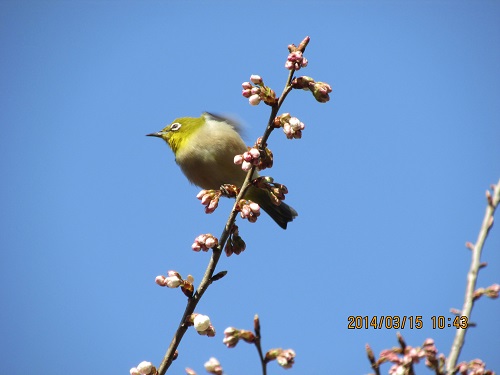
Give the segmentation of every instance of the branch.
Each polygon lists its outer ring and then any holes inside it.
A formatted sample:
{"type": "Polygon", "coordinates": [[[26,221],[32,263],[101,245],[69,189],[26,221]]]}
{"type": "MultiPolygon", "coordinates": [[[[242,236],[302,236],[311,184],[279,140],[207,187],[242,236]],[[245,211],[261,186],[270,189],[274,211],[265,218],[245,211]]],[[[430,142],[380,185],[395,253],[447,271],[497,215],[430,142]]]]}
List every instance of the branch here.
{"type": "MultiPolygon", "coordinates": [[[[212,282],[212,278],[220,257],[234,225],[238,210],[238,203],[244,196],[251,183],[255,172],[256,167],[254,164],[247,174],[244,182],[235,201],[231,212],[219,240],[219,245],[213,249],[212,255],[202,280],[193,296],[189,298],[185,310],[178,327],[162,361],[158,369],[158,375],[164,375],[171,364],[177,349],[182,339],[188,328],[187,320],[190,315],[194,313],[195,309],[201,298],[212,282]]],[[[272,110],[264,133],[262,137],[261,147],[265,149],[267,140],[274,129],[274,121],[285,98],[292,89],[292,80],[295,70],[290,70],[287,81],[282,93],[277,102],[271,105],[272,110]]],[[[263,375],[265,375],[265,367],[263,375]]]]}
{"type": "MultiPolygon", "coordinates": [[[[474,302],[474,294],[476,287],[478,273],[481,266],[480,258],[484,243],[493,224],[494,217],[494,213],[500,201],[500,179],[497,184],[492,187],[493,191],[493,196],[488,190],[486,193],[488,203],[485,214],[476,243],[472,247],[472,256],[470,268],[467,277],[466,290],[464,303],[460,315],[466,316],[469,322],[474,302]]],[[[464,341],[467,328],[458,328],[452,346],[450,353],[448,357],[446,370],[448,375],[454,374],[456,366],[464,341]]]]}
{"type": "Polygon", "coordinates": [[[263,353],[261,345],[261,334],[260,323],[258,315],[255,315],[254,320],[255,342],[256,349],[257,349],[262,368],[262,375],[266,375],[267,373],[267,362],[263,353]]]}

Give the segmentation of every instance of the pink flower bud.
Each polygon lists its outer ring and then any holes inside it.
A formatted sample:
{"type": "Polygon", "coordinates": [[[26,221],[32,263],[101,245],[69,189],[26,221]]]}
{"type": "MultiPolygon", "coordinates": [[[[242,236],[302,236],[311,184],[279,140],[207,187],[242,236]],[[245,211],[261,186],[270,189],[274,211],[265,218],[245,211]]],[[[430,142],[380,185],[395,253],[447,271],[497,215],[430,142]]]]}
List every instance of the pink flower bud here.
{"type": "Polygon", "coordinates": [[[216,244],[216,242],[214,238],[213,237],[209,237],[211,238],[208,238],[205,242],[206,247],[211,248],[215,246],[216,244]]]}
{"type": "Polygon", "coordinates": [[[254,106],[258,105],[259,104],[261,100],[259,95],[257,94],[253,94],[255,95],[250,96],[249,101],[250,104],[254,106]]]}
{"type": "Polygon", "coordinates": [[[138,368],[134,367],[130,369],[130,375],[141,375],[137,369],[138,368]]]}
{"type": "Polygon", "coordinates": [[[165,281],[166,277],[162,275],[160,275],[155,278],[155,283],[158,285],[163,287],[166,286],[165,281]]]}
{"type": "Polygon", "coordinates": [[[245,98],[249,98],[252,94],[251,90],[247,89],[243,89],[245,90],[242,90],[242,96],[247,97],[245,98]]]}
{"type": "Polygon", "coordinates": [[[245,171],[247,171],[251,169],[252,165],[253,164],[246,161],[245,160],[242,164],[242,169],[245,171]]]}
{"type": "Polygon", "coordinates": [[[206,210],[205,208],[206,213],[213,213],[218,206],[218,200],[219,199],[215,200],[216,199],[212,200],[206,208],[206,210]]]}
{"type": "Polygon", "coordinates": [[[212,199],[211,195],[209,194],[205,194],[201,199],[201,203],[204,205],[208,204],[212,199]]]}
{"type": "Polygon", "coordinates": [[[216,358],[212,357],[204,365],[206,371],[211,374],[217,375],[221,375],[223,374],[223,370],[220,363],[216,358]]]}
{"type": "Polygon", "coordinates": [[[243,155],[235,155],[234,158],[234,164],[238,165],[242,164],[243,160],[243,155]]]}
{"type": "Polygon", "coordinates": [[[258,149],[254,148],[252,148],[249,150],[249,154],[250,154],[252,158],[256,159],[260,157],[260,153],[258,149]]]}
{"type": "Polygon", "coordinates": [[[170,276],[166,278],[165,277],[164,284],[169,288],[175,288],[179,287],[182,282],[182,281],[179,277],[175,276],[170,276]]]}
{"type": "Polygon", "coordinates": [[[251,202],[249,206],[252,212],[258,216],[260,213],[260,208],[259,204],[258,204],[254,202],[251,202]]]}
{"type": "Polygon", "coordinates": [[[259,85],[257,84],[262,84],[263,82],[262,78],[258,75],[251,75],[250,79],[252,82],[253,83],[259,85]]]}
{"type": "Polygon", "coordinates": [[[246,90],[254,88],[253,87],[253,85],[249,82],[243,82],[242,84],[242,88],[246,90]]]}
{"type": "Polygon", "coordinates": [[[291,368],[294,363],[295,353],[292,349],[287,349],[289,350],[284,350],[280,353],[276,359],[279,365],[285,368],[291,368]]]}
{"type": "Polygon", "coordinates": [[[244,161],[249,162],[251,162],[253,158],[250,152],[246,151],[247,152],[244,152],[242,156],[244,160],[244,161]]]}

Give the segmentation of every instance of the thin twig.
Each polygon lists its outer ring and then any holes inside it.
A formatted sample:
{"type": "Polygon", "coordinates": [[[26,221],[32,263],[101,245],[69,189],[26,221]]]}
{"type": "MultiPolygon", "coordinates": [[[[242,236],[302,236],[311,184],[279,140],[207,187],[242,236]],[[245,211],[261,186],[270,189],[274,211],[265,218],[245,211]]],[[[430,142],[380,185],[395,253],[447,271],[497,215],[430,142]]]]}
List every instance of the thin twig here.
{"type": "MultiPolygon", "coordinates": [[[[481,267],[481,263],[480,258],[484,243],[492,226],[494,213],[500,201],[500,179],[495,187],[493,185],[493,196],[487,191],[487,199],[488,203],[483,221],[479,233],[477,240],[472,249],[472,258],[470,268],[467,277],[466,292],[463,307],[460,314],[462,316],[466,316],[469,322],[474,302],[474,293],[476,286],[478,272],[481,267]]],[[[456,366],[464,341],[467,328],[458,328],[447,361],[446,371],[448,375],[454,374],[456,366]]]]}
{"type": "Polygon", "coordinates": [[[262,375],[267,375],[267,362],[264,357],[261,345],[261,335],[260,322],[257,314],[254,319],[254,328],[256,340],[255,341],[255,345],[258,352],[258,353],[262,368],[262,375]]]}
{"type": "MultiPolygon", "coordinates": [[[[193,314],[198,303],[205,292],[211,283],[211,280],[221,255],[235,222],[236,217],[238,212],[237,207],[238,202],[243,198],[248,188],[251,184],[256,167],[254,164],[247,174],[244,182],[235,201],[231,212],[219,240],[219,245],[213,249],[212,255],[204,275],[194,295],[189,298],[182,318],[163,359],[158,369],[158,375],[164,375],[171,364],[175,353],[184,335],[188,328],[187,321],[188,317],[193,314]]],[[[262,147],[265,147],[269,136],[274,129],[273,122],[284,100],[292,88],[291,83],[295,71],[291,69],[284,89],[276,104],[272,106],[271,114],[265,131],[262,137],[262,147]]],[[[265,375],[265,365],[263,365],[263,374],[265,375]]],[[[260,354],[262,359],[262,352],[260,354]]]]}
{"type": "Polygon", "coordinates": [[[376,361],[373,351],[368,343],[367,345],[366,343],[365,349],[372,368],[375,372],[376,375],[381,375],[380,372],[380,367],[378,363],[378,361],[376,361]]]}

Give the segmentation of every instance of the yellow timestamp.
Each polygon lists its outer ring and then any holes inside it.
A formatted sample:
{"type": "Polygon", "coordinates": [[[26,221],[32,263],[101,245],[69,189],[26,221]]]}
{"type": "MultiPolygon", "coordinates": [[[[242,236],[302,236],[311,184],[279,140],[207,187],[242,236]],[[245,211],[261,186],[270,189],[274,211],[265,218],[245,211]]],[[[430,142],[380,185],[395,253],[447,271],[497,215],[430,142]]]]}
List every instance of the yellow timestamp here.
{"type": "Polygon", "coordinates": [[[453,319],[451,317],[439,316],[431,316],[432,326],[433,329],[441,329],[454,327],[458,329],[460,328],[467,329],[469,325],[467,316],[460,316],[456,315],[453,319]]]}
{"type": "MultiPolygon", "coordinates": [[[[348,322],[347,329],[403,329],[407,328],[412,329],[420,329],[424,328],[424,323],[423,316],[417,316],[348,316],[348,322]]],[[[466,329],[468,326],[468,318],[465,316],[456,316],[452,319],[444,316],[431,316],[432,329],[443,329],[452,327],[466,329]]]]}

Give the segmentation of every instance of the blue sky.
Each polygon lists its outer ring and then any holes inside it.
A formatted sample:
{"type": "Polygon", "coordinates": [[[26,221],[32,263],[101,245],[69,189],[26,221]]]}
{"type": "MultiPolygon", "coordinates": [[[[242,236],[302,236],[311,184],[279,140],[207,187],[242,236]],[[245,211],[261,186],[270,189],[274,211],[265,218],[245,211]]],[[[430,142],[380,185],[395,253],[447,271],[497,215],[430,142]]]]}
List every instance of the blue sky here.
{"type": "MultiPolygon", "coordinates": [[[[225,200],[214,214],[207,216],[195,196],[199,190],[184,179],[165,143],[143,135],[159,130],[177,116],[197,116],[204,111],[232,115],[244,121],[249,145],[262,133],[270,110],[265,106],[251,107],[241,95],[241,83],[254,73],[280,93],[286,78],[286,46],[311,36],[306,55],[310,62],[304,74],[333,85],[332,101],[319,105],[305,92],[292,92],[283,108],[307,124],[302,139],[290,141],[277,131],[269,138],[276,166],[267,172],[289,187],[288,201],[300,215],[284,232],[262,215],[256,224],[238,222],[248,249],[241,255],[222,259],[218,269],[230,272],[210,288],[196,311],[211,316],[218,334],[212,340],[188,331],[171,373],[182,374],[188,366],[203,374],[202,365],[211,355],[219,358],[227,374],[259,374],[256,350],[243,343],[231,350],[222,345],[223,330],[229,326],[251,328],[254,313],[261,317],[264,348],[292,348],[298,353],[292,374],[365,374],[371,372],[363,347],[369,342],[376,353],[396,345],[396,330],[347,330],[348,315],[423,316],[424,329],[406,329],[401,332],[409,345],[418,345],[433,336],[440,351],[448,355],[455,329],[432,330],[431,315],[450,316],[449,308],[461,308],[470,255],[463,243],[476,239],[485,208],[484,191],[500,178],[500,22],[500,3],[493,1],[252,2],[244,5],[220,1],[200,3],[190,1],[0,1],[0,75],[1,177],[0,273],[2,306],[0,313],[2,373],[73,374],[123,374],[143,359],[159,364],[183,311],[185,300],[179,291],[156,287],[154,277],[172,268],[200,280],[210,256],[190,251],[192,240],[200,233],[220,234],[231,204],[225,200]]],[[[488,367],[500,372],[500,301],[483,299],[476,304],[472,317],[477,326],[468,332],[461,360],[484,359],[488,367]]],[[[500,228],[494,227],[482,258],[489,264],[479,275],[479,287],[500,282],[500,228]]],[[[284,372],[272,362],[268,374],[284,372]]],[[[421,363],[417,373],[429,373],[421,363]]]]}

